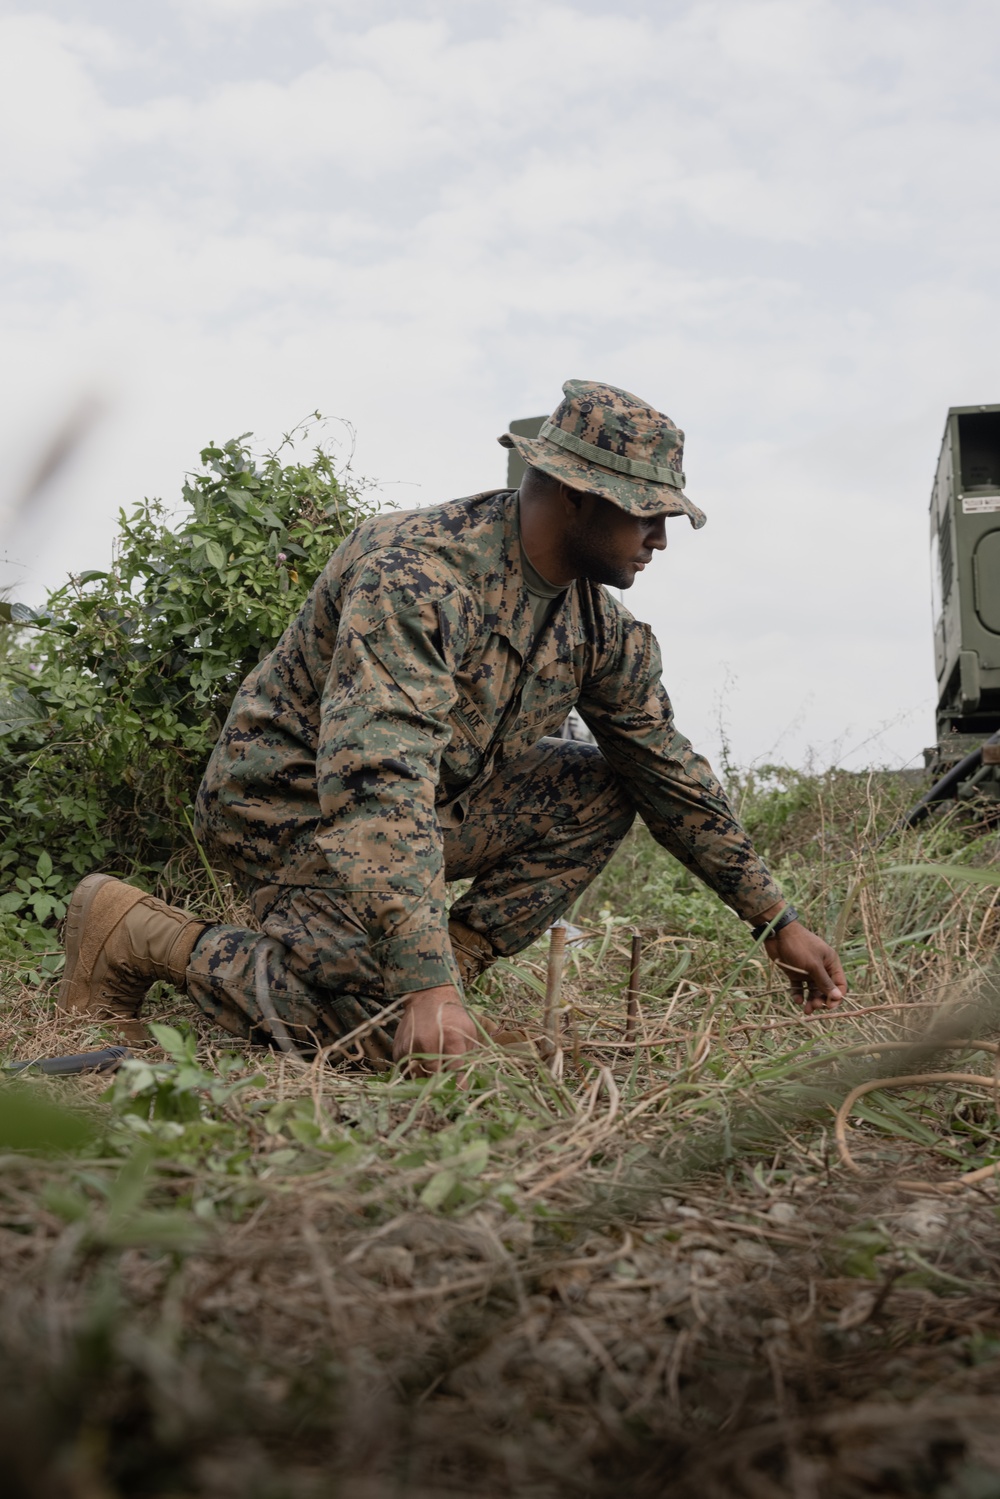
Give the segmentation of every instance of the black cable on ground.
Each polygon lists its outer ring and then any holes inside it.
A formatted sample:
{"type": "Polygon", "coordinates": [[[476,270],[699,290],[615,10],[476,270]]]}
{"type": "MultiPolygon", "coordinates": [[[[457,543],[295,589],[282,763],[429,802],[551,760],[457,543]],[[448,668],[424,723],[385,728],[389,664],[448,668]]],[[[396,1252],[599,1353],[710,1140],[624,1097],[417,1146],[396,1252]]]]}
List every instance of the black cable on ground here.
{"type": "Polygon", "coordinates": [[[47,1075],[64,1076],[92,1072],[106,1072],[115,1070],[121,1062],[132,1055],[127,1047],[119,1045],[85,1053],[19,1061],[4,1064],[1,1070],[5,1073],[17,1074],[31,1070],[47,1075]]]}
{"type": "Polygon", "coordinates": [[[914,827],[926,817],[932,806],[957,794],[958,786],[981,765],[984,746],[1000,743],[1000,729],[981,745],[961,760],[936,782],[901,820],[894,831],[900,831],[905,827],[914,827]]]}

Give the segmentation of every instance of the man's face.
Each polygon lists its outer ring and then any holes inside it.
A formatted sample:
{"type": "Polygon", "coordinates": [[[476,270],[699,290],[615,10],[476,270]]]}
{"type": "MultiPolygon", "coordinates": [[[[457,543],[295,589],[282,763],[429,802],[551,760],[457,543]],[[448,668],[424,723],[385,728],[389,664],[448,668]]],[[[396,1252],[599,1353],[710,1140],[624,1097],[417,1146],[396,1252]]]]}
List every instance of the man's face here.
{"type": "Polygon", "coordinates": [[[650,518],[633,516],[598,495],[582,493],[566,537],[566,553],[577,575],[593,582],[625,589],[631,587],[637,574],[651,560],[653,552],[666,548],[665,514],[650,518]]]}

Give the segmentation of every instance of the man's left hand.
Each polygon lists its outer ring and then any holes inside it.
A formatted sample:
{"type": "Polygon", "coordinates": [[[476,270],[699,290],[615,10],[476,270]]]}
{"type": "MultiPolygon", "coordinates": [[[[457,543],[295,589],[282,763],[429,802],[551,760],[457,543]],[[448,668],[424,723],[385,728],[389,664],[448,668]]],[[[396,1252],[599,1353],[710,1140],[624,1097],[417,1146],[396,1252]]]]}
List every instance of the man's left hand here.
{"type": "Polygon", "coordinates": [[[808,1015],[817,1010],[835,1009],[840,1003],[847,991],[846,979],[836,952],[821,938],[797,921],[789,923],[765,941],[765,949],[770,960],[784,970],[789,980],[793,997],[808,1015]]]}

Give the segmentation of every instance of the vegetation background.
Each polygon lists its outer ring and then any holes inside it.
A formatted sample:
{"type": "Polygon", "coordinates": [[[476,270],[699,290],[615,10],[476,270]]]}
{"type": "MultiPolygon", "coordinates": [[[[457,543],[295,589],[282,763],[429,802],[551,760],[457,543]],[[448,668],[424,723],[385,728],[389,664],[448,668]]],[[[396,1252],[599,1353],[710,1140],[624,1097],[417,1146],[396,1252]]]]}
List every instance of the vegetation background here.
{"type": "MultiPolygon", "coordinates": [[[[839,1496],[898,1494],[984,1499],[1000,1493],[996,1405],[1000,1329],[994,1164],[998,1159],[995,984],[1000,866],[990,806],[953,810],[912,833],[893,831],[915,788],[900,776],[729,769],[730,794],[789,895],[841,949],[853,991],[841,1013],[803,1020],[736,919],[638,829],[577,908],[553,1054],[508,1055],[486,1045],[464,1092],[450,1074],[425,1082],[360,1070],[356,1044],[310,1062],[242,1045],[208,1027],[168,988],[151,998],[151,1042],[108,1079],[25,1080],[10,1072],[0,1087],[0,1441],[9,1493],[37,1496],[393,1494],[839,1496]],[[631,1024],[625,1014],[633,934],[644,944],[631,1024]]],[[[72,578],[33,612],[9,607],[0,667],[0,1044],[8,1063],[112,1042],[113,1032],[55,1012],[59,924],[76,878],[100,865],[214,918],[240,918],[239,894],[203,861],[190,833],[191,798],[238,681],[279,636],[334,547],[367,511],[365,492],[322,446],[302,457],[311,428],[259,458],[245,437],[204,449],[175,516],[151,500],[124,517],[110,570],[72,578]]],[[[471,998],[479,1014],[540,1030],[546,954],[542,946],[494,968],[471,998]]]]}

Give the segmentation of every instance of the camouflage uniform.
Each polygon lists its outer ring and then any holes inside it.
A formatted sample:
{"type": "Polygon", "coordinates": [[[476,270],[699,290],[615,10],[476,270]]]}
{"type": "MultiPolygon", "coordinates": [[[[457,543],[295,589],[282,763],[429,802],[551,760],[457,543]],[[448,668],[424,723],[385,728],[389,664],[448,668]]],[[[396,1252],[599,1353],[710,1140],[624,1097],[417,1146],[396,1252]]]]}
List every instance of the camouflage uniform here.
{"type": "MultiPolygon", "coordinates": [[[[444,950],[445,962],[419,978],[400,976],[401,993],[434,981],[454,982],[453,949],[458,925],[462,973],[468,974],[499,953],[514,953],[532,942],[580,894],[602,868],[633,821],[635,809],[596,746],[545,738],[468,793],[464,816],[441,830],[444,869],[448,879],[473,879],[473,886],[451,908],[452,941],[444,950]]],[[[377,1015],[391,997],[377,959],[379,951],[359,917],[357,898],[329,885],[252,884],[251,901],[256,922],[271,940],[266,955],[269,1000],[294,1038],[325,1044],[377,1015]]],[[[198,943],[187,971],[187,991],[214,1020],[239,1035],[258,1022],[255,965],[261,932],[216,926],[198,943]]],[[[372,1061],[390,1056],[393,1019],[364,1036],[360,1046],[372,1061]]]]}
{"type": "MultiPolygon", "coordinates": [[[[536,640],[521,569],[515,491],[494,491],[428,509],[374,517],[341,545],[279,644],[243,684],[206,772],[196,808],[199,837],[250,887],[255,915],[272,943],[269,975],[272,1001],[283,1020],[325,1039],[351,1028],[395,996],[460,979],[447,925],[446,879],[475,878],[451,914],[488,943],[487,953],[513,954],[534,940],[601,869],[638,811],[655,837],[745,919],[781,898],[708,765],[675,728],[654,636],[602,587],[582,579],[569,587],[536,640]],[[596,746],[552,739],[574,705],[595,737],[596,746]]],[[[197,944],[188,972],[188,990],[206,1011],[238,1030],[258,1020],[252,970],[260,933],[215,926],[197,944]]],[[[695,525],[704,519],[674,484],[665,505],[660,481],[649,481],[660,493],[659,509],[686,510],[695,525]]]]}

